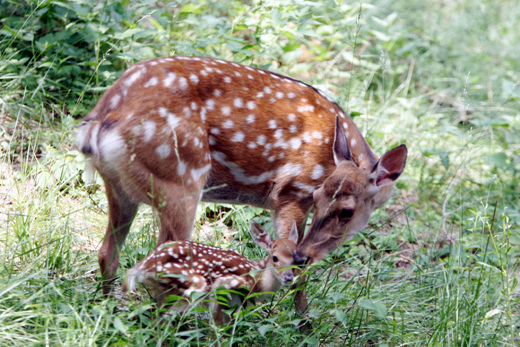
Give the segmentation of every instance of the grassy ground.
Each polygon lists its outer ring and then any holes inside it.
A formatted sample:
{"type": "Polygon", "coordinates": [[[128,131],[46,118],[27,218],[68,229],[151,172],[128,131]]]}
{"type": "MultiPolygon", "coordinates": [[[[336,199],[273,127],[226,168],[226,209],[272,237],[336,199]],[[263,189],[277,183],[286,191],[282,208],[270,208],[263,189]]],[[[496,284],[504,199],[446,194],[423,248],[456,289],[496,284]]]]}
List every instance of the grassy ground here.
{"type": "MultiPolygon", "coordinates": [[[[33,345],[233,345],[368,345],[467,346],[496,345],[517,346],[520,342],[520,289],[518,285],[520,245],[519,171],[520,167],[520,35],[517,28],[520,6],[516,1],[479,1],[467,0],[438,2],[373,0],[360,4],[347,2],[275,2],[170,2],[137,4],[129,1],[19,2],[0,0],[0,340],[4,346],[33,345]],[[262,67],[297,78],[325,90],[349,112],[378,154],[402,142],[410,149],[407,167],[395,188],[392,200],[373,214],[368,228],[311,269],[307,289],[310,305],[307,315],[314,329],[305,335],[296,328],[305,318],[294,311],[292,293],[280,292],[273,301],[241,311],[229,326],[217,328],[197,306],[179,319],[191,328],[185,330],[168,315],[159,316],[146,293],[131,299],[118,293],[111,299],[99,295],[97,254],[104,232],[107,208],[102,185],[86,188],[81,177],[83,160],[72,143],[77,121],[91,109],[104,90],[134,61],[171,54],[208,55],[262,67]]],[[[268,213],[252,207],[201,205],[194,240],[236,249],[254,259],[265,256],[248,237],[248,221],[254,218],[272,230],[268,213]]],[[[142,207],[122,254],[121,272],[133,265],[154,247],[158,227],[151,210],[142,207]]]]}

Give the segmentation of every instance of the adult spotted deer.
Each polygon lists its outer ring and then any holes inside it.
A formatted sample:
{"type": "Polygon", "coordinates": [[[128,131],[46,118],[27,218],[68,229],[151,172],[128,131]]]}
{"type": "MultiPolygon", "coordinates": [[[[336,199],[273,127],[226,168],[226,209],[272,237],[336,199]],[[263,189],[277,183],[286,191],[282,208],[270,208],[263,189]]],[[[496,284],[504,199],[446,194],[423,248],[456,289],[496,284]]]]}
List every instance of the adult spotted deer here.
{"type": "MultiPolygon", "coordinates": [[[[389,199],[394,181],[399,177],[405,166],[407,151],[403,144],[379,157],[372,150],[354,123],[335,102],[311,86],[281,75],[256,68],[211,58],[178,56],[144,61],[133,65],[107,90],[91,113],[87,115],[76,136],[80,150],[87,156],[87,172],[97,169],[105,182],[109,217],[107,231],[99,253],[101,273],[107,285],[115,276],[119,261],[119,253],[140,203],[150,204],[158,211],[160,222],[159,245],[168,241],[189,240],[193,227],[197,204],[202,201],[248,204],[273,210],[276,230],[281,239],[288,237],[293,219],[300,228],[300,244],[294,255],[298,262],[315,262],[365,227],[373,210],[389,199]],[[309,232],[304,238],[304,221],[309,210],[314,205],[314,218],[309,232]]],[[[105,293],[111,286],[105,285],[105,293]]]]}
{"type": "MultiPolygon", "coordinates": [[[[137,283],[143,283],[158,301],[159,306],[163,304],[165,299],[171,294],[182,297],[187,300],[174,308],[178,310],[183,309],[189,301],[192,292],[213,292],[219,287],[237,291],[244,286],[251,293],[272,293],[278,291],[281,287],[292,284],[295,277],[294,268],[289,267],[294,264],[293,254],[298,240],[298,231],[294,221],[287,239],[272,240],[268,232],[258,223],[251,221],[251,233],[256,243],[270,252],[265,259],[258,262],[252,262],[242,255],[232,250],[228,250],[188,241],[169,242],[159,246],[150,254],[127,272],[127,277],[123,287],[123,291],[132,291],[137,287],[137,283]]],[[[214,320],[218,325],[227,320],[222,310],[225,306],[217,303],[214,312],[214,320]]],[[[230,303],[241,303],[241,297],[235,293],[231,293],[230,303]]]]}

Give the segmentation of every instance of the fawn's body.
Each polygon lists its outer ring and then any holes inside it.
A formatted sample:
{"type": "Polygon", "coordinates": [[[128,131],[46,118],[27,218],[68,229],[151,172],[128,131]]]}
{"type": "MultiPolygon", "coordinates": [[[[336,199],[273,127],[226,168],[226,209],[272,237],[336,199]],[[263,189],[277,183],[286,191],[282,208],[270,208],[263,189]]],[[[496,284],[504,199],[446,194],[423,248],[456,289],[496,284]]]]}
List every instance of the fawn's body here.
{"type": "Polygon", "coordinates": [[[249,204],[274,210],[275,227],[280,237],[287,237],[293,219],[300,228],[300,245],[295,254],[298,262],[317,261],[365,227],[372,211],[390,198],[393,183],[403,171],[406,160],[406,147],[402,145],[388,152],[380,158],[376,156],[353,122],[336,103],[317,90],[301,82],[270,72],[217,59],[197,57],[172,57],[140,62],[129,68],[103,96],[94,109],[86,118],[77,135],[80,150],[88,157],[88,167],[99,171],[105,182],[109,208],[109,221],[105,238],[99,254],[101,272],[107,282],[114,278],[119,262],[119,252],[141,201],[154,206],[159,213],[161,225],[159,244],[174,240],[189,240],[193,226],[196,207],[200,200],[219,202],[249,204]],[[303,227],[309,208],[314,205],[314,219],[308,234],[303,238],[303,227]]]}
{"type": "MultiPolygon", "coordinates": [[[[176,295],[189,300],[191,293],[196,292],[208,293],[213,292],[219,287],[235,290],[245,287],[252,293],[276,292],[284,285],[292,284],[295,270],[292,268],[284,269],[294,264],[293,253],[296,248],[298,234],[295,223],[288,238],[273,241],[266,230],[253,221],[251,233],[255,241],[269,251],[269,257],[254,263],[242,255],[234,251],[187,241],[166,243],[158,247],[149,255],[127,272],[124,291],[132,291],[137,287],[137,283],[141,283],[146,286],[161,306],[169,295],[176,295]]],[[[215,309],[214,316],[216,323],[223,323],[222,306],[218,305],[215,309]]],[[[242,301],[235,294],[231,293],[233,303],[242,301]]],[[[175,309],[181,309],[185,307],[186,302],[179,305],[175,309]]]]}

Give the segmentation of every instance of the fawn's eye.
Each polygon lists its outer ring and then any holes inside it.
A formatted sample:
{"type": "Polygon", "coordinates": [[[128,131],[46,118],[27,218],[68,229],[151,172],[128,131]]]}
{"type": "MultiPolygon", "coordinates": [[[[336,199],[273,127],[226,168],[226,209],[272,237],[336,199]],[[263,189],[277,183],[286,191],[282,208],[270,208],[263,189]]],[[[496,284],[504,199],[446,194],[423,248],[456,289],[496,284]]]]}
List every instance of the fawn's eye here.
{"type": "Polygon", "coordinates": [[[339,219],[343,220],[347,220],[351,218],[352,218],[353,214],[354,214],[354,210],[352,209],[342,209],[339,214],[339,219]]]}
{"type": "Polygon", "coordinates": [[[278,262],[278,257],[275,255],[273,255],[273,262],[276,262],[274,263],[278,262]]]}

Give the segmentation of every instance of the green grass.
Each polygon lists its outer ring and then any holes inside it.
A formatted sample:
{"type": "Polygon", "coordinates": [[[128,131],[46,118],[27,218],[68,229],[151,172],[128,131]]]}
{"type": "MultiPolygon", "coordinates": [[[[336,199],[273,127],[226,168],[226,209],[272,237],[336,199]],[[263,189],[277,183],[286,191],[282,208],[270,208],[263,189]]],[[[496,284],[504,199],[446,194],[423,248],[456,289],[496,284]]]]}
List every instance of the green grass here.
{"type": "MultiPolygon", "coordinates": [[[[439,2],[374,0],[361,3],[323,1],[280,3],[276,1],[248,2],[163,2],[160,8],[148,2],[78,0],[17,2],[0,0],[0,341],[4,346],[33,345],[202,345],[284,346],[300,345],[343,346],[351,345],[476,346],[492,345],[517,346],[520,342],[520,294],[518,261],[520,253],[519,171],[520,167],[520,35],[517,28],[520,6],[515,0],[439,2]],[[103,298],[99,289],[97,255],[106,225],[107,204],[99,177],[95,187],[85,187],[82,177],[83,160],[72,144],[76,125],[105,91],[132,62],[169,54],[208,55],[262,67],[305,81],[324,90],[348,111],[378,154],[402,142],[409,147],[409,160],[389,202],[373,214],[368,228],[309,270],[307,289],[310,306],[305,317],[294,311],[292,292],[280,292],[271,301],[241,310],[229,326],[217,327],[197,305],[179,318],[159,314],[146,292],[132,298],[121,295],[118,284],[115,297],[103,298]],[[302,334],[297,327],[307,318],[314,329],[302,334]]],[[[237,250],[256,260],[264,255],[248,236],[248,222],[254,218],[273,230],[268,213],[252,207],[203,204],[197,216],[195,240],[237,250]]],[[[142,207],[121,254],[121,274],[154,248],[158,227],[152,210],[142,207]]]]}

